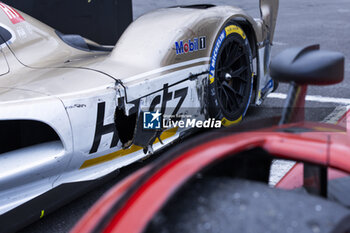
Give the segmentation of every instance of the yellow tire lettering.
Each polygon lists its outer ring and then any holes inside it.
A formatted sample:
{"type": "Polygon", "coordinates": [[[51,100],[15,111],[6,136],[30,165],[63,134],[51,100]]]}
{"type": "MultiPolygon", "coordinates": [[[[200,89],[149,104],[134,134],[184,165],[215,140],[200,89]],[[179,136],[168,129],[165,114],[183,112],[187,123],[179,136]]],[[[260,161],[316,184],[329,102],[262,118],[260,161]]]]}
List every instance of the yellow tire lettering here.
{"type": "Polygon", "coordinates": [[[246,39],[246,36],[242,29],[240,27],[233,25],[229,25],[231,26],[227,26],[225,29],[226,33],[226,37],[227,36],[233,33],[238,33],[236,34],[242,35],[240,36],[244,39],[246,39]]]}
{"type": "Polygon", "coordinates": [[[243,116],[240,116],[239,118],[233,121],[231,121],[227,119],[224,117],[221,121],[223,126],[227,127],[232,125],[235,124],[236,124],[242,121],[243,116]]]}
{"type": "Polygon", "coordinates": [[[215,78],[211,75],[209,75],[210,84],[214,83],[215,78]]]}

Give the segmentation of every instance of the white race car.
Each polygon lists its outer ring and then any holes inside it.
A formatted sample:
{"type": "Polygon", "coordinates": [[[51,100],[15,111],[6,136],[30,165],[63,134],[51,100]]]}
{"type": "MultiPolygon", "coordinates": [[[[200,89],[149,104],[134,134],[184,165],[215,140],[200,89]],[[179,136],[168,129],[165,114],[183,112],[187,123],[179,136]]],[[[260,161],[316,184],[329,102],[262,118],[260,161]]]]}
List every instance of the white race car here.
{"type": "MultiPolygon", "coordinates": [[[[170,121],[190,115],[194,119],[205,121],[209,119],[225,126],[237,123],[243,118],[250,104],[260,104],[266,95],[273,90],[274,84],[267,74],[270,60],[270,49],[273,39],[279,0],[260,0],[261,18],[255,20],[238,7],[206,5],[180,6],[157,10],[142,16],[130,25],[114,47],[102,46],[77,35],[65,35],[4,3],[0,3],[0,143],[0,222],[16,221],[17,226],[41,217],[88,187],[93,182],[112,173],[122,167],[144,158],[182,136],[197,124],[192,121],[184,128],[169,124],[166,128],[160,120],[161,116],[171,115],[170,121]]],[[[3,224],[0,231],[6,231],[3,224]]]]}

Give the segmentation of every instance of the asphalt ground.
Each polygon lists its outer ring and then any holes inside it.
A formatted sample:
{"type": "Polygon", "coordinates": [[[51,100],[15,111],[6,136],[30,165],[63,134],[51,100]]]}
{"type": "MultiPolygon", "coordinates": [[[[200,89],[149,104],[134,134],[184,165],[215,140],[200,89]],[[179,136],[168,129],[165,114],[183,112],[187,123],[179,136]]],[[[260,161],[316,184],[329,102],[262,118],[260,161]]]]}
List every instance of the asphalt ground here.
{"type": "MultiPolygon", "coordinates": [[[[350,99],[350,0],[295,0],[291,1],[285,0],[280,0],[280,8],[272,53],[272,57],[286,48],[316,44],[320,44],[322,49],[338,51],[344,53],[346,58],[345,73],[345,79],[341,84],[323,87],[313,86],[309,88],[308,93],[315,101],[307,101],[306,118],[312,121],[321,121],[328,115],[338,106],[345,106],[350,99]],[[332,99],[325,97],[334,97],[332,99]]],[[[20,233],[31,232],[35,233],[42,232],[58,233],[68,232],[71,228],[99,197],[117,182],[129,174],[155,159],[162,154],[158,154],[142,163],[137,163],[120,170],[119,178],[111,181],[52,213],[39,221],[23,229],[20,233]]],[[[162,7],[189,4],[210,3],[220,5],[234,5],[243,8],[250,14],[255,17],[259,17],[258,0],[232,1],[225,0],[209,1],[189,0],[191,1],[169,0],[165,0],[161,1],[151,0],[144,1],[140,0],[133,0],[134,19],[146,12],[162,7]]],[[[275,98],[267,98],[262,106],[251,108],[247,114],[246,120],[263,118],[273,115],[279,114],[283,105],[283,99],[275,98]]],[[[276,91],[278,93],[287,93],[288,85],[282,83],[276,91]]]]}

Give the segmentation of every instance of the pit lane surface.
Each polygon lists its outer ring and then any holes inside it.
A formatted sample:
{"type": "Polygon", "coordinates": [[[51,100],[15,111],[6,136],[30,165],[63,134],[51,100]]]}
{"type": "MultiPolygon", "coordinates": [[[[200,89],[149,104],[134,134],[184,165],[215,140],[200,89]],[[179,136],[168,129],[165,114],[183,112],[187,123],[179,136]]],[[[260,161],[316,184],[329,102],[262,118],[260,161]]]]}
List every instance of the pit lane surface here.
{"type": "MultiPolygon", "coordinates": [[[[295,0],[291,1],[281,0],[272,56],[283,50],[290,47],[307,45],[319,43],[322,49],[333,50],[343,52],[346,57],[346,74],[344,82],[335,86],[323,87],[310,87],[308,93],[313,101],[307,101],[307,120],[320,121],[324,119],[338,106],[346,106],[350,98],[350,20],[350,0],[336,0],[332,1],[322,0],[295,0]]],[[[122,169],[118,179],[113,180],[98,188],[88,193],[84,196],[59,209],[54,213],[44,217],[44,218],[20,231],[21,233],[30,232],[45,232],[56,233],[69,232],[70,229],[98,198],[113,185],[126,176],[161,155],[156,155],[142,163],[137,163],[122,169]]],[[[283,84],[279,86],[276,94],[267,99],[262,106],[251,108],[248,112],[246,120],[257,119],[279,114],[283,105],[283,93],[287,93],[288,85],[283,84]]],[[[134,18],[135,18],[148,11],[162,7],[177,5],[205,3],[198,0],[178,0],[174,1],[166,0],[161,1],[151,0],[133,0],[134,18]]],[[[233,1],[225,0],[218,0],[205,2],[219,5],[228,4],[235,5],[244,9],[250,14],[255,17],[259,17],[258,0],[233,1]]],[[[338,108],[338,112],[345,108],[338,108]]]]}

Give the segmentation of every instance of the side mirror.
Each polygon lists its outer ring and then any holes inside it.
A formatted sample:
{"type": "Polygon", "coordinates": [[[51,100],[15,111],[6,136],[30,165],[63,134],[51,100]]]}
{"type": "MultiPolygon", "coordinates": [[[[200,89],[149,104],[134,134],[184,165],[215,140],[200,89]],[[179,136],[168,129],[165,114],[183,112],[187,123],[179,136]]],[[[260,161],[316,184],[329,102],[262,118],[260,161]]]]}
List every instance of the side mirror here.
{"type": "Polygon", "coordinates": [[[273,79],[279,82],[285,82],[290,83],[290,86],[286,102],[284,107],[280,124],[282,124],[304,120],[304,112],[305,100],[307,89],[307,85],[329,85],[339,83],[344,79],[344,67],[345,59],[344,55],[338,52],[320,50],[319,45],[314,45],[303,48],[294,48],[288,49],[276,56],[272,61],[270,67],[270,74],[273,79]]]}

